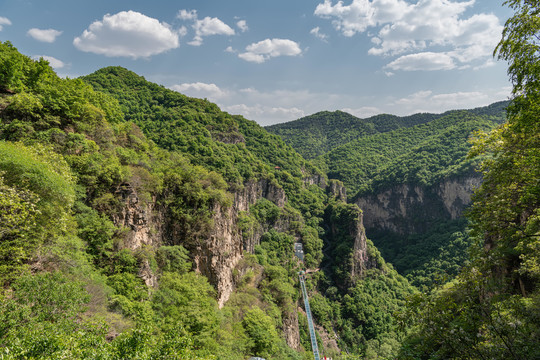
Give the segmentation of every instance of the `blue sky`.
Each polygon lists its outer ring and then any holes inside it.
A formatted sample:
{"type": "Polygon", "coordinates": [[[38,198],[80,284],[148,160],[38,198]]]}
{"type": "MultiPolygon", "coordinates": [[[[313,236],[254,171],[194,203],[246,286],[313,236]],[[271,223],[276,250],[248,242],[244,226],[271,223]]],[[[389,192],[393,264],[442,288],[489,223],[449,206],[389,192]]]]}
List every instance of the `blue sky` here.
{"type": "Polygon", "coordinates": [[[510,90],[505,63],[492,58],[492,51],[500,38],[503,24],[512,13],[497,0],[295,0],[175,0],[92,0],[1,0],[0,5],[0,41],[10,40],[24,55],[47,58],[60,76],[78,77],[110,65],[121,65],[152,81],[194,97],[207,98],[229,113],[240,114],[263,125],[289,121],[323,110],[343,110],[360,117],[383,113],[406,115],[418,112],[441,112],[452,109],[482,106],[508,98],[510,90]]]}

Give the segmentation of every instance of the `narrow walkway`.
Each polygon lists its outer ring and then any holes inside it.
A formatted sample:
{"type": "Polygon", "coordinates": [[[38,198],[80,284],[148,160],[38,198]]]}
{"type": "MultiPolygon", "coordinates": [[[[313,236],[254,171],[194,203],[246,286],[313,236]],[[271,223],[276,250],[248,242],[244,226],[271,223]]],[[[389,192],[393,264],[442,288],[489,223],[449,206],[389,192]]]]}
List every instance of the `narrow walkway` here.
{"type": "Polygon", "coordinates": [[[305,284],[304,277],[304,273],[302,270],[299,274],[299,277],[302,290],[305,307],[308,322],[308,326],[310,334],[312,350],[314,355],[314,360],[320,360],[320,356],[317,343],[316,335],[314,327],[313,322],[307,291],[305,284]]]}

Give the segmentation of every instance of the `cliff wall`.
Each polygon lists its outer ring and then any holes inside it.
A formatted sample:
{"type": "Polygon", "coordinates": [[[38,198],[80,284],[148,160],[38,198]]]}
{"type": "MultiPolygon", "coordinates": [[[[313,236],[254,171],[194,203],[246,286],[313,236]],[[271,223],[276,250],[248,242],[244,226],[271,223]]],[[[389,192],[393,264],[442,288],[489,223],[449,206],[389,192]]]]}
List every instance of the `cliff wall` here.
{"type": "Polygon", "coordinates": [[[367,229],[388,230],[400,234],[406,234],[423,232],[427,230],[431,224],[441,219],[456,219],[460,217],[466,207],[471,201],[472,192],[481,184],[481,175],[473,173],[463,176],[444,179],[432,186],[426,187],[418,185],[404,184],[394,186],[376,193],[357,198],[355,202],[364,212],[364,224],[367,229]]]}

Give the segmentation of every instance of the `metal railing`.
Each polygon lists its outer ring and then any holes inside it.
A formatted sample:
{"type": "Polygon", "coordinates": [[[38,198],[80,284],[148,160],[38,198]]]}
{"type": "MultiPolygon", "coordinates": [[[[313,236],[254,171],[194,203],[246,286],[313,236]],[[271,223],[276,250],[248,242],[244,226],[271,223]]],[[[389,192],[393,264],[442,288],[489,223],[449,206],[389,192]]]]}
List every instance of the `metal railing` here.
{"type": "Polygon", "coordinates": [[[308,326],[310,334],[312,350],[314,355],[314,360],[320,360],[320,356],[317,343],[316,335],[313,322],[307,291],[305,284],[303,272],[299,272],[299,276],[305,307],[308,322],[308,326]]]}

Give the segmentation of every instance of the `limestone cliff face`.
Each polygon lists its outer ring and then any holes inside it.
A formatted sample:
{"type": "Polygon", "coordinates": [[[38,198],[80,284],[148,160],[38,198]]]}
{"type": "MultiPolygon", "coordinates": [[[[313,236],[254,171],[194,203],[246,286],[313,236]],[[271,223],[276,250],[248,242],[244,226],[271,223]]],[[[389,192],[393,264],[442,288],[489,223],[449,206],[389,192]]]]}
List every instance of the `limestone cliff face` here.
{"type": "Polygon", "coordinates": [[[251,244],[246,244],[237,225],[239,211],[249,211],[249,206],[262,198],[266,198],[280,207],[284,206],[287,200],[283,189],[265,178],[257,181],[248,181],[242,189],[235,191],[233,205],[226,209],[215,205],[213,219],[214,225],[207,237],[194,249],[190,249],[195,265],[196,270],[208,277],[209,281],[216,287],[218,295],[218,303],[221,308],[229,298],[234,289],[233,270],[242,258],[243,250],[253,248],[258,240],[253,239],[251,244]]]}
{"type": "MultiPolygon", "coordinates": [[[[196,270],[207,277],[217,290],[219,306],[223,306],[234,289],[234,284],[232,272],[242,257],[243,249],[253,248],[258,243],[258,238],[252,240],[250,244],[245,244],[241,233],[237,225],[239,212],[249,210],[249,206],[261,198],[265,198],[273,202],[279,207],[283,207],[287,201],[284,190],[267,179],[263,179],[256,181],[248,181],[243,188],[233,193],[234,198],[233,205],[227,208],[216,205],[213,210],[213,225],[207,234],[188,245],[184,244],[189,250],[193,258],[196,270]]],[[[136,191],[130,184],[124,183],[119,186],[116,192],[122,205],[120,211],[112,217],[116,226],[129,229],[122,246],[135,251],[143,246],[151,246],[156,248],[164,244],[174,244],[177,238],[182,238],[175,226],[167,220],[167,210],[158,207],[156,199],[144,204],[140,201],[136,191]]],[[[148,286],[157,286],[157,279],[146,260],[141,266],[139,276],[144,279],[148,286]]],[[[287,224],[276,224],[281,227],[287,224]]]]}
{"type": "Polygon", "coordinates": [[[130,249],[134,250],[144,245],[153,245],[154,241],[160,237],[155,235],[161,232],[162,223],[160,220],[161,216],[154,211],[155,205],[155,199],[147,204],[142,204],[136,191],[129,183],[123,183],[117,188],[116,193],[123,203],[121,211],[113,215],[113,221],[116,226],[123,227],[129,229],[124,246],[130,249]]]}
{"type": "Polygon", "coordinates": [[[280,207],[284,206],[287,199],[284,190],[267,179],[261,179],[257,181],[250,180],[245,183],[243,189],[237,190],[234,193],[234,208],[238,211],[248,211],[250,205],[254,204],[258,199],[265,198],[271,201],[280,207]]]}
{"type": "MultiPolygon", "coordinates": [[[[141,202],[135,189],[129,183],[123,183],[117,188],[116,193],[122,202],[122,206],[120,211],[113,215],[112,219],[115,225],[121,228],[129,229],[121,246],[134,250],[138,249],[145,245],[150,246],[155,246],[162,243],[163,231],[163,217],[160,211],[157,211],[155,197],[152,201],[145,203],[141,202]]],[[[152,270],[148,261],[146,259],[139,270],[139,275],[145,282],[147,286],[152,287],[157,286],[157,279],[156,275],[152,270]]]]}
{"type": "Polygon", "coordinates": [[[302,347],[300,342],[299,331],[298,314],[295,310],[284,314],[283,319],[283,331],[287,345],[291,348],[297,351],[301,351],[302,347]]]}
{"type": "Polygon", "coordinates": [[[242,257],[242,237],[236,225],[237,216],[234,207],[224,208],[220,206],[214,206],[214,225],[208,237],[205,241],[200,242],[196,249],[191,250],[196,270],[206,276],[212,284],[216,285],[218,304],[221,308],[234,290],[233,270],[242,257]]]}
{"type": "Polygon", "coordinates": [[[358,218],[351,223],[349,229],[350,235],[354,240],[351,271],[351,276],[353,279],[357,277],[362,276],[364,270],[373,267],[370,260],[368,256],[367,241],[365,230],[363,223],[363,216],[362,212],[359,212],[358,218]]]}
{"type": "Polygon", "coordinates": [[[329,194],[329,195],[334,197],[338,200],[345,202],[347,202],[347,193],[346,189],[344,185],[341,181],[337,180],[330,180],[328,188],[329,194]]]}
{"type": "Polygon", "coordinates": [[[387,230],[401,234],[406,234],[425,231],[431,224],[439,219],[456,219],[460,217],[463,211],[470,202],[472,193],[481,184],[481,178],[479,174],[472,173],[465,176],[447,178],[432,186],[426,187],[417,185],[403,184],[395,186],[379,192],[358,198],[355,202],[364,212],[364,224],[367,229],[387,230]]]}

